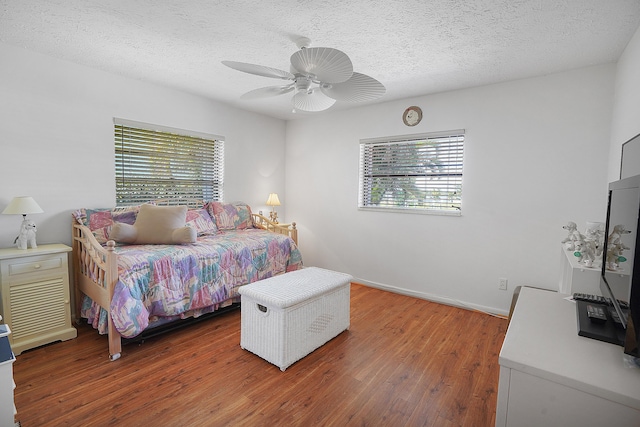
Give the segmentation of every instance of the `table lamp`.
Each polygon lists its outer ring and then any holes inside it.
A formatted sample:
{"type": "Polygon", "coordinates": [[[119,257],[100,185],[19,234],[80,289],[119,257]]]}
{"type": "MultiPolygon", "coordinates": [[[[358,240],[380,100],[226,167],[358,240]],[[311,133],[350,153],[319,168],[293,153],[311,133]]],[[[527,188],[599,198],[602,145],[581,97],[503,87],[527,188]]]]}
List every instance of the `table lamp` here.
{"type": "Polygon", "coordinates": [[[14,197],[1,214],[19,214],[23,215],[23,220],[21,226],[20,232],[14,242],[17,245],[18,249],[27,249],[28,244],[33,248],[37,248],[36,239],[36,226],[34,222],[26,218],[27,214],[41,213],[44,212],[34,199],[28,196],[22,196],[18,197],[14,197]]]}
{"type": "Polygon", "coordinates": [[[279,206],[281,205],[277,194],[275,193],[270,193],[267,202],[266,201],[267,206],[271,206],[272,207],[272,211],[270,213],[270,220],[275,223],[277,224],[278,222],[277,217],[277,213],[275,210],[275,206],[279,206]]]}

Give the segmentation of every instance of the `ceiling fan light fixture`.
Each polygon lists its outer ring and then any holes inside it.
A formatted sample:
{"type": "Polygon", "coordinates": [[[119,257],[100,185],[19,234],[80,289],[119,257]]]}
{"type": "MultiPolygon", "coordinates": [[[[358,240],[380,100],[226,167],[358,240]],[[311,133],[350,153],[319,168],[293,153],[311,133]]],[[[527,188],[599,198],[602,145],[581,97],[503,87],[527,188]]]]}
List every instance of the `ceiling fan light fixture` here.
{"type": "Polygon", "coordinates": [[[231,61],[221,61],[224,65],[239,71],[261,76],[289,80],[289,84],[282,86],[273,86],[253,90],[240,97],[244,99],[253,99],[279,95],[294,92],[292,100],[293,107],[292,114],[299,110],[311,112],[322,111],[331,107],[336,101],[359,102],[374,100],[384,95],[386,90],[383,84],[373,78],[363,74],[354,72],[352,62],[346,54],[338,49],[328,48],[309,48],[310,40],[304,36],[295,41],[300,50],[294,53],[290,59],[290,72],[254,64],[231,61]]]}
{"type": "Polygon", "coordinates": [[[295,89],[295,84],[293,83],[288,85],[282,86],[274,86],[266,87],[255,89],[244,94],[239,98],[247,100],[265,98],[285,94],[290,92],[295,89]]]}
{"type": "Polygon", "coordinates": [[[294,53],[291,57],[291,63],[295,69],[305,74],[312,74],[316,76],[318,80],[329,83],[334,83],[343,82],[349,79],[353,73],[353,66],[351,61],[347,55],[341,51],[331,48],[305,48],[294,53]]]}
{"type": "Polygon", "coordinates": [[[377,80],[369,76],[360,73],[354,72],[351,78],[345,82],[326,86],[322,85],[321,89],[324,94],[339,101],[352,102],[362,102],[374,100],[383,96],[386,91],[385,87],[377,80]]]}
{"type": "Polygon", "coordinates": [[[241,62],[233,61],[222,61],[222,65],[223,64],[233,69],[251,74],[257,75],[265,77],[277,78],[285,80],[291,80],[295,77],[293,74],[286,71],[264,66],[253,64],[241,62]]]}
{"type": "Polygon", "coordinates": [[[295,82],[295,86],[298,92],[299,91],[306,91],[310,88],[312,81],[306,76],[300,76],[296,78],[295,82]]]}
{"type": "Polygon", "coordinates": [[[318,90],[311,93],[304,91],[300,91],[295,94],[292,100],[293,105],[295,109],[308,112],[317,112],[325,110],[331,107],[337,100],[328,97],[318,90]]]}

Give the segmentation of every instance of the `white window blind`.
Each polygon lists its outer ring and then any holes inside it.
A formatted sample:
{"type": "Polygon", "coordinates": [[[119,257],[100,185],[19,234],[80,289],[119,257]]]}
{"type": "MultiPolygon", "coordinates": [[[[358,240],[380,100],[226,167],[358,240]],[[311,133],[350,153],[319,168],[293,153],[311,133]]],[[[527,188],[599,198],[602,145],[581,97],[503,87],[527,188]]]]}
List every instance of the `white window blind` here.
{"type": "Polygon", "coordinates": [[[464,130],[436,133],[381,139],[362,140],[360,144],[360,178],[358,206],[362,209],[405,211],[425,213],[435,213],[449,215],[460,215],[461,209],[463,165],[464,130]]]}
{"type": "Polygon", "coordinates": [[[115,155],[116,201],[117,206],[135,205],[157,199],[189,198],[207,200],[223,200],[224,152],[224,141],[218,137],[190,132],[141,124],[121,120],[115,122],[115,155]]]}

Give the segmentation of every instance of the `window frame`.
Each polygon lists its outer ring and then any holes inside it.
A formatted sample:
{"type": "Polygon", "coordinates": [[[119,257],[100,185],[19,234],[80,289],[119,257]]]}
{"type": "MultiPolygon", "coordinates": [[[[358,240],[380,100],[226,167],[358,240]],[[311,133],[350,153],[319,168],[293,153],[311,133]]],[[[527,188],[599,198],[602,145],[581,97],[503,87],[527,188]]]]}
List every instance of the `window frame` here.
{"type": "Polygon", "coordinates": [[[158,199],[198,199],[219,201],[223,200],[224,183],[224,138],[220,136],[122,119],[114,118],[114,161],[116,206],[131,206],[158,199]],[[131,189],[129,194],[123,194],[124,188],[132,185],[140,188],[136,191],[131,189]],[[162,184],[154,188],[145,188],[150,183],[162,184]]]}
{"type": "MultiPolygon", "coordinates": [[[[365,139],[360,140],[359,147],[359,162],[358,209],[364,211],[374,211],[453,216],[462,216],[462,195],[465,135],[465,129],[365,139]],[[445,203],[424,203],[420,206],[403,206],[387,204],[374,204],[371,200],[374,190],[372,181],[377,178],[391,187],[399,188],[407,185],[411,178],[421,176],[426,179],[421,185],[411,184],[417,192],[422,191],[426,193],[430,190],[436,192],[438,187],[442,189],[454,189],[457,194],[457,204],[446,208],[441,206],[445,203]],[[444,165],[445,173],[428,173],[428,167],[423,165],[406,163],[399,165],[393,165],[394,161],[385,162],[380,161],[384,152],[388,155],[411,155],[411,145],[415,144],[415,151],[419,150],[418,145],[421,141],[432,145],[433,150],[444,149],[450,156],[440,156],[449,160],[444,165]],[[390,173],[391,167],[395,171],[399,166],[407,170],[415,170],[424,169],[424,172],[416,172],[390,173]],[[433,186],[435,176],[446,177],[442,185],[433,186]],[[374,158],[379,160],[377,165],[373,166],[374,158]],[[378,154],[373,154],[374,148],[378,148],[378,154]],[[386,173],[375,172],[385,170],[386,165],[386,173]],[[393,186],[393,182],[401,184],[393,186]]],[[[388,199],[390,204],[395,199],[391,195],[388,199]]],[[[381,199],[385,197],[386,189],[381,199]]],[[[407,158],[401,159],[406,162],[407,158]]]]}

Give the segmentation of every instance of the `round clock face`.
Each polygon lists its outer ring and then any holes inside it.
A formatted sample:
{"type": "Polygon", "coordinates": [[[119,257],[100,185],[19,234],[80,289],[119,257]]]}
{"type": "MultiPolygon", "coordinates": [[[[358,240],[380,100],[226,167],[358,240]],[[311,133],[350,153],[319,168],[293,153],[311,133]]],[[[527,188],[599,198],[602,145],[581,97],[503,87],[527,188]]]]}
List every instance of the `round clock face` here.
{"type": "Polygon", "coordinates": [[[406,109],[403,115],[403,122],[408,126],[415,126],[421,121],[422,117],[422,111],[419,107],[415,106],[411,106],[406,109]]]}

